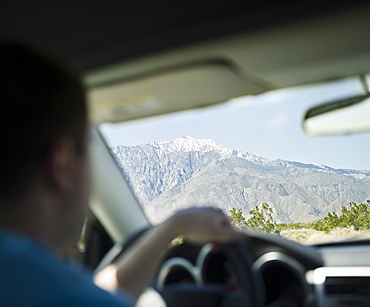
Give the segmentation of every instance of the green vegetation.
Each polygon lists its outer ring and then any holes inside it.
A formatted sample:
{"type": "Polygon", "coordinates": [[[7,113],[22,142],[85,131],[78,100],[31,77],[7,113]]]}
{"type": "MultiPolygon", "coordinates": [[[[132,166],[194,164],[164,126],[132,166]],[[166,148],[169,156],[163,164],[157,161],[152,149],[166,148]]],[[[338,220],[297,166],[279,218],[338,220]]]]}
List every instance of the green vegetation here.
{"type": "Polygon", "coordinates": [[[242,213],[242,212],[240,209],[232,208],[230,211],[231,214],[228,218],[235,228],[240,229],[245,229],[246,227],[246,220],[242,213]]]}
{"type": "Polygon", "coordinates": [[[232,208],[230,211],[229,219],[236,228],[243,229],[250,229],[262,231],[268,233],[272,233],[291,238],[292,232],[297,232],[294,238],[298,241],[307,241],[314,231],[327,235],[335,232],[344,234],[343,229],[351,229],[355,232],[370,230],[370,200],[368,200],[364,203],[358,204],[352,201],[347,208],[347,206],[342,206],[340,215],[334,212],[329,212],[323,219],[310,223],[293,223],[289,224],[283,223],[277,224],[273,218],[273,209],[266,203],[264,203],[260,206],[258,205],[248,213],[252,216],[247,220],[243,215],[241,209],[232,208]],[[306,231],[304,233],[298,232],[304,230],[306,231]]]}
{"type": "Polygon", "coordinates": [[[242,213],[240,209],[233,208],[230,210],[231,216],[230,214],[229,219],[236,228],[243,229],[250,229],[262,231],[268,233],[279,233],[276,223],[273,218],[273,209],[266,203],[262,203],[261,208],[257,205],[255,208],[250,211],[251,216],[247,221],[242,213]]]}
{"type": "Polygon", "coordinates": [[[312,224],[312,228],[316,230],[323,231],[327,233],[336,228],[346,228],[353,227],[357,231],[370,229],[370,200],[366,200],[368,201],[365,203],[358,204],[354,202],[350,203],[349,207],[342,206],[341,211],[341,215],[338,216],[335,212],[329,213],[327,215],[323,220],[320,220],[312,224]]]}
{"type": "Polygon", "coordinates": [[[247,220],[246,224],[247,228],[252,229],[263,231],[267,233],[273,233],[278,234],[279,232],[277,228],[277,225],[273,218],[272,213],[273,215],[273,209],[269,207],[270,206],[266,203],[262,203],[261,208],[257,205],[255,208],[250,211],[251,217],[247,220]]]}

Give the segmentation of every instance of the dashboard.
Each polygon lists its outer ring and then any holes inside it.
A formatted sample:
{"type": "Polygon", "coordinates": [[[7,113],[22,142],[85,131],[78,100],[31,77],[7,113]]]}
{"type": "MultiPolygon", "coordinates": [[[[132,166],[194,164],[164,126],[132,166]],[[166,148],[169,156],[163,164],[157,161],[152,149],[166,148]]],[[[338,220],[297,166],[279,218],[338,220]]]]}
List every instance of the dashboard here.
{"type": "Polygon", "coordinates": [[[320,245],[316,247],[319,253],[322,255],[325,265],[307,273],[307,279],[314,287],[314,292],[317,298],[318,306],[341,306],[345,307],[350,306],[370,306],[370,240],[364,240],[362,241],[352,241],[320,245]]]}
{"type": "MultiPolygon", "coordinates": [[[[314,306],[323,307],[340,306],[344,307],[353,306],[370,306],[370,241],[349,241],[311,246],[306,246],[275,236],[258,233],[252,233],[250,239],[243,243],[247,248],[250,268],[246,267],[241,270],[252,272],[255,276],[254,282],[258,284],[253,290],[260,299],[255,302],[255,306],[279,307],[277,306],[296,307],[314,306]]],[[[229,256],[222,247],[209,244],[202,246],[194,246],[186,242],[169,250],[157,274],[155,288],[161,293],[165,300],[168,293],[176,286],[176,299],[172,298],[168,306],[183,306],[187,304],[193,306],[230,306],[222,301],[223,297],[207,294],[208,299],[206,305],[201,295],[202,289],[207,292],[210,286],[214,288],[214,292],[221,293],[225,291],[238,295],[244,290],[239,281],[241,267],[233,264],[229,256]]]]}

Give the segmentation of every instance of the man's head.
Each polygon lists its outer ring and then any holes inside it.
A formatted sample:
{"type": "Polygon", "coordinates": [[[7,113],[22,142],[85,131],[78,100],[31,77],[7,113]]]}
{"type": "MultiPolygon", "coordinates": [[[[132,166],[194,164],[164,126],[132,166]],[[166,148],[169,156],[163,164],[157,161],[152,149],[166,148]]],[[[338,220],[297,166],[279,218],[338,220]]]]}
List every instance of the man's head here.
{"type": "MultiPolygon", "coordinates": [[[[54,62],[25,47],[15,44],[0,43],[0,100],[1,104],[0,121],[0,211],[5,212],[12,212],[28,203],[36,205],[26,209],[35,214],[39,209],[39,216],[33,219],[42,218],[53,220],[60,222],[59,232],[63,232],[68,222],[72,225],[80,220],[86,208],[88,189],[87,116],[85,97],[85,91],[79,80],[63,68],[54,62]]],[[[18,226],[12,221],[11,227],[18,226]]],[[[40,225],[39,233],[43,231],[40,225]]],[[[50,230],[44,229],[45,233],[50,230]]],[[[21,216],[26,215],[22,212],[21,216]]]]}
{"type": "Polygon", "coordinates": [[[37,173],[52,143],[57,139],[63,136],[69,136],[74,140],[76,147],[81,153],[85,150],[84,141],[87,124],[87,120],[85,100],[85,93],[81,83],[68,72],[52,61],[23,46],[12,44],[0,44],[0,95],[1,107],[0,118],[0,200],[14,199],[22,190],[26,189],[37,173]]]}

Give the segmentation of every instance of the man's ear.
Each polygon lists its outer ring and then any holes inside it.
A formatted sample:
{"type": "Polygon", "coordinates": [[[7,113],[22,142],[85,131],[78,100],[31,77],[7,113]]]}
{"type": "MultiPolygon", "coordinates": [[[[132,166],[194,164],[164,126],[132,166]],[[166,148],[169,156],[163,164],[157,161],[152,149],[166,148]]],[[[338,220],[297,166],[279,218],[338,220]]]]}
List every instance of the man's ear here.
{"type": "Polygon", "coordinates": [[[76,183],[75,181],[77,172],[78,158],[74,141],[69,137],[63,137],[55,142],[50,146],[46,156],[45,162],[45,166],[46,178],[47,182],[52,188],[61,193],[66,194],[70,193],[74,188],[76,183]]]}

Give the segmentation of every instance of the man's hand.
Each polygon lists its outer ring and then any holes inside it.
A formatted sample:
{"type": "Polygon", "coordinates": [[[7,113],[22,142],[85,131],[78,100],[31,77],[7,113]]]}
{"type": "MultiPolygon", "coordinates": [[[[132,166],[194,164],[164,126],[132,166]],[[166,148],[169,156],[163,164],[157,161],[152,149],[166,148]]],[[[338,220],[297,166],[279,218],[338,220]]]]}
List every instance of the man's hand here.
{"type": "Polygon", "coordinates": [[[173,231],[185,236],[185,239],[190,242],[199,244],[212,243],[227,243],[248,238],[247,234],[245,232],[237,231],[231,224],[225,215],[222,211],[214,208],[192,208],[184,210],[178,212],[166,221],[164,223],[172,224],[173,231]]]}

